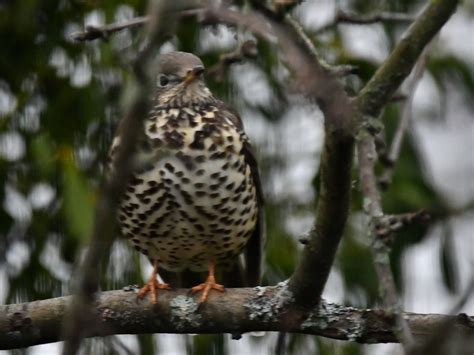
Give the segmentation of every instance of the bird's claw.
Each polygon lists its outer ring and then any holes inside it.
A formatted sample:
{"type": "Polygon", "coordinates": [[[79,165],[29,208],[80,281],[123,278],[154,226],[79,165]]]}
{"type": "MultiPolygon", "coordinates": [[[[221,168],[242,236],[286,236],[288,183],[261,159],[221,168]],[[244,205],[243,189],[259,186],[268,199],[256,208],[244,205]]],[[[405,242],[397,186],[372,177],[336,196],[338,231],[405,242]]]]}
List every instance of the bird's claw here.
{"type": "Polygon", "coordinates": [[[200,291],[203,291],[199,301],[200,304],[205,303],[207,300],[210,290],[214,289],[215,290],[220,292],[224,292],[225,290],[224,286],[215,282],[214,278],[208,277],[208,278],[205,282],[198,285],[192,288],[191,288],[190,292],[192,293],[196,293],[200,291]]]}
{"type": "Polygon", "coordinates": [[[142,299],[149,293],[151,293],[151,301],[152,305],[157,303],[158,289],[171,289],[170,285],[165,283],[161,283],[156,280],[156,278],[152,278],[154,279],[150,279],[139,291],[138,294],[138,298],[142,299]]]}

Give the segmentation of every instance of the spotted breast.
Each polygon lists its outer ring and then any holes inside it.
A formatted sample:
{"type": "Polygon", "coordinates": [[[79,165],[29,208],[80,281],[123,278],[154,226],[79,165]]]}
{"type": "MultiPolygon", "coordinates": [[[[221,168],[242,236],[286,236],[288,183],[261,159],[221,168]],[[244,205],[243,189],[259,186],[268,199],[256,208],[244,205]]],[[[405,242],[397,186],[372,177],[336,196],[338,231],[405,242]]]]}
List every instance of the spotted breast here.
{"type": "MultiPolygon", "coordinates": [[[[210,271],[206,282],[193,288],[195,292],[203,290],[201,301],[205,301],[211,289],[222,290],[223,286],[216,283],[214,277],[214,267],[231,262],[246,247],[254,250],[246,251],[248,273],[260,273],[261,241],[261,196],[258,173],[248,140],[239,117],[213,96],[204,83],[202,76],[204,69],[201,60],[190,53],[173,52],[161,57],[155,106],[143,126],[143,135],[135,158],[136,170],[123,198],[118,216],[122,232],[131,242],[137,250],[148,256],[156,273],[159,267],[171,271],[180,271],[187,269],[194,271],[210,271]]],[[[156,289],[169,287],[156,281],[156,274],[150,280],[141,291],[141,297],[152,291],[152,301],[156,302],[156,289]]],[[[120,144],[120,130],[114,141],[112,151],[120,144]]]]}

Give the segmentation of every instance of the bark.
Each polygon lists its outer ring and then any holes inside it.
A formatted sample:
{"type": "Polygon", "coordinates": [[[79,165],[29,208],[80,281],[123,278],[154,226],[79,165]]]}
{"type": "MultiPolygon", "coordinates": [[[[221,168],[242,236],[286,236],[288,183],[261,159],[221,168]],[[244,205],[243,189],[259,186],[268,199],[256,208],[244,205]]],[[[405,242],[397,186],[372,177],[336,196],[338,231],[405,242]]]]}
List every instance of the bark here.
{"type": "MultiPolygon", "coordinates": [[[[95,319],[83,332],[85,337],[106,336],[116,334],[178,333],[242,333],[254,331],[282,331],[317,335],[335,339],[347,340],[370,344],[377,343],[397,342],[397,338],[393,331],[394,315],[386,311],[374,309],[359,309],[321,301],[318,307],[305,312],[303,322],[299,324],[288,323],[283,320],[294,315],[283,306],[287,293],[285,284],[274,287],[266,287],[227,289],[225,294],[211,293],[208,302],[200,308],[195,297],[189,296],[187,288],[160,292],[157,305],[152,305],[149,299],[138,300],[135,288],[103,292],[97,295],[93,308],[95,319]]],[[[68,316],[67,310],[72,298],[67,296],[27,303],[0,306],[0,349],[13,349],[62,340],[62,327],[68,316]]],[[[404,317],[408,323],[416,339],[424,339],[435,333],[440,326],[451,324],[450,328],[465,339],[474,340],[474,317],[463,315],[454,316],[431,314],[404,313],[404,317]]]]}

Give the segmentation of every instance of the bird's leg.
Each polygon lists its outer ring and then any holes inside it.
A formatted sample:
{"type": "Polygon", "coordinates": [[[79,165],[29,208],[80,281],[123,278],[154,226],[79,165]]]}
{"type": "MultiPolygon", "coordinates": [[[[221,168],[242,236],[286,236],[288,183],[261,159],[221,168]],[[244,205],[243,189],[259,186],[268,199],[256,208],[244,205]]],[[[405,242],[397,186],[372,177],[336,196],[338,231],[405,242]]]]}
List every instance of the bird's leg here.
{"type": "Polygon", "coordinates": [[[208,272],[208,276],[205,282],[196,286],[191,289],[191,292],[194,293],[198,292],[202,290],[203,291],[201,297],[199,301],[199,303],[203,303],[207,301],[208,295],[211,289],[212,289],[216,290],[220,292],[224,292],[224,286],[220,284],[217,284],[215,278],[214,273],[215,269],[215,265],[214,261],[209,262],[208,272]]]}
{"type": "Polygon", "coordinates": [[[155,260],[153,264],[154,265],[152,274],[150,278],[146,284],[139,290],[138,297],[143,298],[147,295],[145,294],[151,293],[151,303],[156,305],[157,301],[158,289],[171,289],[170,285],[165,283],[160,283],[157,278],[158,266],[158,262],[155,260]]]}

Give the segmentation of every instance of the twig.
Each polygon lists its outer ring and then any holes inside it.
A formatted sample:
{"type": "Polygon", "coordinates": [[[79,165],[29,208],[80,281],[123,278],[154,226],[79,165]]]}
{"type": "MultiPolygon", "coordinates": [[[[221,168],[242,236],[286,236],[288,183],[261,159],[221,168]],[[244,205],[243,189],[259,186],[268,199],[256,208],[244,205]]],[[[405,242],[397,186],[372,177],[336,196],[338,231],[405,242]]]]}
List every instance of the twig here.
{"type": "Polygon", "coordinates": [[[86,26],[84,31],[80,32],[75,32],[70,35],[72,39],[79,42],[90,41],[97,39],[103,39],[107,38],[110,34],[129,28],[138,27],[143,25],[149,21],[148,15],[143,17],[137,17],[130,20],[118,23],[109,24],[104,26],[96,26],[90,25],[86,26]]]}
{"type": "Polygon", "coordinates": [[[366,116],[371,117],[378,117],[382,109],[387,103],[406,77],[409,75],[424,48],[434,37],[444,25],[454,12],[459,2],[455,0],[439,0],[441,1],[430,2],[422,12],[414,23],[410,27],[399,43],[361,91],[358,96],[356,102],[362,117],[366,116]]]}
{"type": "Polygon", "coordinates": [[[390,266],[389,253],[389,247],[385,239],[378,234],[377,226],[384,225],[385,218],[381,203],[381,197],[377,188],[376,177],[374,171],[374,164],[376,156],[372,138],[366,138],[358,141],[359,173],[361,189],[364,199],[364,209],[369,218],[369,226],[373,241],[372,246],[372,250],[374,258],[374,265],[379,281],[379,287],[385,307],[395,313],[397,320],[397,326],[395,330],[401,329],[400,340],[406,350],[413,342],[413,338],[411,332],[402,316],[401,306],[398,300],[398,293],[390,266]]]}
{"type": "Polygon", "coordinates": [[[321,33],[326,31],[342,23],[360,25],[372,24],[380,22],[410,22],[414,21],[416,17],[403,13],[384,12],[376,13],[368,15],[360,15],[353,13],[351,13],[338,9],[333,20],[329,23],[321,27],[314,32],[321,33]]]}
{"type": "Polygon", "coordinates": [[[347,12],[339,9],[336,16],[338,22],[346,23],[359,24],[369,24],[373,23],[386,21],[393,22],[410,22],[414,21],[417,17],[403,13],[386,12],[382,12],[365,16],[361,16],[356,14],[347,12]]]}
{"type": "Polygon", "coordinates": [[[385,243],[390,244],[392,240],[391,241],[391,236],[396,232],[409,225],[421,223],[425,223],[430,220],[430,216],[424,209],[419,211],[410,213],[406,213],[397,215],[384,215],[384,217],[378,219],[378,223],[374,227],[376,236],[384,241],[385,243]]]}
{"type": "MultiPolygon", "coordinates": [[[[150,16],[135,17],[129,20],[116,23],[107,24],[103,26],[99,26],[87,25],[83,31],[74,32],[70,35],[71,39],[79,42],[92,41],[98,39],[105,39],[109,37],[109,35],[129,28],[139,27],[147,24],[150,20],[150,16]]],[[[173,8],[174,16],[177,18],[193,17],[197,14],[196,9],[201,6],[203,1],[195,0],[181,0],[180,2],[166,4],[169,8],[173,8]]]]}
{"type": "MultiPolygon", "coordinates": [[[[390,55],[359,94],[356,100],[359,115],[359,119],[361,123],[368,119],[374,120],[380,113],[382,109],[402,82],[408,75],[426,46],[450,17],[457,7],[457,1],[444,0],[446,1],[431,2],[423,11],[408,30],[402,40],[394,49],[390,55]]],[[[386,306],[397,314],[397,324],[402,330],[401,338],[406,350],[412,342],[412,337],[406,322],[402,317],[396,289],[389,263],[388,246],[376,233],[375,226],[382,222],[384,216],[382,208],[380,194],[377,188],[374,166],[376,155],[374,148],[374,139],[368,131],[361,135],[357,145],[359,161],[359,170],[361,189],[364,196],[364,208],[369,218],[369,226],[374,239],[373,248],[375,268],[378,276],[383,299],[386,306]]]]}
{"type": "Polygon", "coordinates": [[[240,45],[237,49],[229,53],[224,54],[220,57],[219,61],[207,70],[206,72],[208,76],[212,76],[217,81],[222,81],[224,77],[226,72],[231,65],[235,63],[240,63],[248,59],[253,59],[257,58],[258,52],[257,46],[255,41],[251,40],[247,40],[240,45]]]}
{"type": "Polygon", "coordinates": [[[395,165],[399,157],[404,137],[407,131],[409,123],[411,119],[415,91],[423,75],[426,65],[430,46],[428,45],[420,57],[414,69],[413,77],[408,86],[407,94],[408,99],[404,101],[401,111],[401,114],[398,126],[393,138],[388,154],[385,155],[382,161],[385,161],[386,167],[382,175],[379,179],[379,183],[382,189],[387,189],[392,181],[395,165]]]}
{"type": "MultiPolygon", "coordinates": [[[[379,309],[359,309],[321,301],[320,305],[304,313],[303,322],[291,324],[286,323],[280,316],[285,310],[280,307],[279,293],[284,289],[280,286],[271,287],[227,289],[225,295],[210,294],[206,307],[197,310],[198,305],[194,297],[188,295],[188,289],[178,289],[162,292],[155,306],[151,305],[148,299],[137,300],[136,289],[128,291],[122,290],[104,292],[98,295],[93,311],[98,317],[98,327],[88,327],[84,329],[84,337],[105,336],[116,334],[183,333],[227,333],[261,331],[285,331],[293,333],[312,334],[335,339],[356,341],[360,343],[375,343],[398,342],[397,338],[393,331],[393,314],[379,309]]],[[[62,340],[61,328],[67,313],[67,306],[71,300],[71,295],[28,303],[0,306],[0,349],[4,350],[54,342],[62,340]]],[[[418,340],[427,339],[434,333],[439,325],[450,321],[451,327],[458,333],[474,336],[474,315],[452,316],[429,314],[403,313],[418,340]]]]}
{"type": "Polygon", "coordinates": [[[338,76],[344,76],[357,73],[358,67],[352,65],[348,65],[332,66],[322,59],[319,55],[316,48],[311,39],[305,32],[301,24],[296,21],[292,16],[286,14],[286,20],[288,24],[292,27],[306,47],[309,52],[313,55],[315,59],[319,61],[321,66],[330,72],[338,76]]]}
{"type": "Polygon", "coordinates": [[[123,135],[110,176],[103,187],[101,196],[96,210],[95,223],[90,246],[87,251],[84,261],[78,271],[77,293],[71,305],[68,320],[65,324],[64,335],[66,340],[63,350],[64,355],[77,354],[84,331],[95,324],[96,318],[91,312],[91,306],[94,300],[94,293],[98,290],[99,274],[97,268],[102,258],[107,252],[112,244],[114,237],[115,214],[123,192],[132,174],[132,158],[135,148],[142,120],[148,112],[149,105],[148,100],[150,88],[149,80],[146,74],[146,68],[162,38],[163,29],[174,18],[169,6],[163,5],[154,5],[152,14],[160,21],[152,21],[149,31],[150,42],[138,56],[133,66],[135,77],[138,83],[135,95],[123,121],[123,135]]]}
{"type": "Polygon", "coordinates": [[[412,224],[425,223],[430,220],[430,215],[424,210],[415,212],[407,213],[396,215],[386,215],[378,219],[377,224],[374,226],[377,237],[383,239],[385,243],[390,244],[393,233],[397,232],[401,229],[412,224]]]}
{"type": "MultiPolygon", "coordinates": [[[[103,26],[86,26],[84,31],[75,32],[71,34],[71,39],[79,42],[90,41],[97,39],[106,39],[112,34],[120,31],[124,29],[136,27],[144,25],[149,21],[149,17],[138,17],[128,21],[117,23],[108,24],[103,26]]],[[[220,21],[219,17],[216,12],[209,8],[201,8],[181,11],[175,15],[180,19],[196,17],[194,18],[203,25],[214,25],[220,21]]],[[[266,40],[270,42],[275,42],[269,30],[265,25],[265,21],[253,21],[253,24],[242,18],[238,19],[229,17],[224,21],[229,25],[237,26],[240,22],[251,31],[259,35],[266,40]]],[[[224,57],[222,63],[222,71],[230,64],[237,62],[245,58],[252,59],[256,57],[256,51],[251,44],[239,53],[243,55],[240,59],[238,52],[230,53],[228,58],[224,57]],[[235,56],[235,60],[233,60],[232,56],[235,56]]],[[[330,66],[327,62],[322,62],[322,65],[336,75],[344,76],[358,73],[358,67],[351,65],[330,66]]],[[[219,80],[221,68],[217,68],[218,73],[214,73],[214,69],[212,69],[211,76],[215,74],[219,80]]]]}

